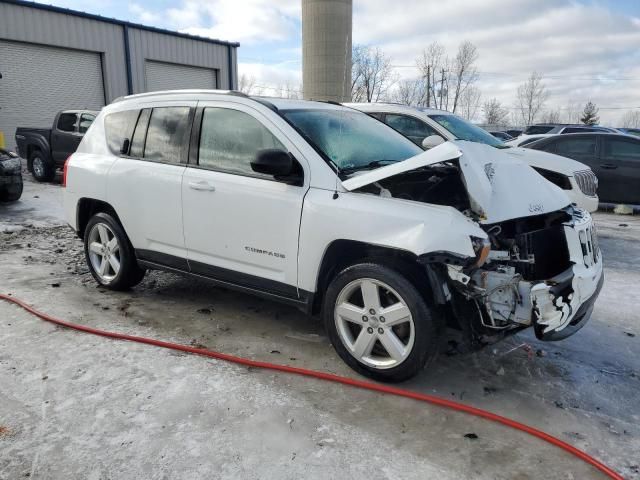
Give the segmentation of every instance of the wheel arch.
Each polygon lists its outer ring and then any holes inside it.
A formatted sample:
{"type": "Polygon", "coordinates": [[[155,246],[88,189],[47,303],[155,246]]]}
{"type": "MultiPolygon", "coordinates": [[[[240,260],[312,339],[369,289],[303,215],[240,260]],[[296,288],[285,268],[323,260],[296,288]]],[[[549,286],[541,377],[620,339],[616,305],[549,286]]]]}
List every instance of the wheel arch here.
{"type": "Polygon", "coordinates": [[[317,276],[315,293],[312,308],[312,313],[316,314],[320,312],[327,287],[339,272],[351,265],[367,262],[376,263],[389,267],[405,275],[421,294],[429,304],[443,303],[442,284],[438,270],[430,266],[425,267],[418,262],[418,256],[414,253],[406,250],[347,239],[338,239],[330,243],[325,250],[317,276]]]}
{"type": "Polygon", "coordinates": [[[98,213],[107,213],[113,216],[116,221],[122,226],[122,224],[114,208],[108,203],[104,201],[96,199],[83,197],[78,200],[76,211],[76,223],[77,233],[80,238],[83,238],[86,227],[91,217],[98,213]]]}

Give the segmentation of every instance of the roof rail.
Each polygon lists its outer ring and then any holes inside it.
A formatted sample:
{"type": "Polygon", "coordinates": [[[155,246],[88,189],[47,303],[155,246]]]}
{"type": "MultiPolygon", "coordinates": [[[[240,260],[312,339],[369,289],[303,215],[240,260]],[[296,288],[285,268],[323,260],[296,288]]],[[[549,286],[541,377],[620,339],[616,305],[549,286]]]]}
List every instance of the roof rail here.
{"type": "Polygon", "coordinates": [[[251,98],[243,92],[234,90],[201,89],[179,89],[177,90],[170,90],[147,92],[141,93],[118,97],[111,102],[112,104],[131,99],[138,98],[161,96],[177,94],[181,93],[186,94],[218,94],[242,97],[245,98],[251,98]]]}

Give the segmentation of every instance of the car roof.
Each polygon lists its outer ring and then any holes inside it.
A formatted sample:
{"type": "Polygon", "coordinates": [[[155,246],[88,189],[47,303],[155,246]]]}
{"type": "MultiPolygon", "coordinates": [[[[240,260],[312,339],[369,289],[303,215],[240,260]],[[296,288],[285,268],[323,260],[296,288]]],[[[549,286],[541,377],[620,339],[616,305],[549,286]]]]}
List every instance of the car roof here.
{"type": "Polygon", "coordinates": [[[454,115],[454,114],[445,110],[423,107],[415,107],[397,103],[389,102],[349,102],[347,103],[343,103],[344,106],[367,112],[378,112],[415,113],[416,111],[424,113],[428,115],[433,114],[454,115]]]}
{"type": "Polygon", "coordinates": [[[249,104],[252,102],[257,102],[268,108],[280,110],[301,109],[311,109],[340,110],[346,108],[338,103],[293,99],[285,99],[276,97],[260,96],[249,96],[242,92],[230,90],[196,89],[183,89],[181,90],[171,90],[150,92],[119,97],[110,104],[108,110],[113,106],[118,109],[143,101],[178,101],[219,100],[223,98],[228,99],[232,98],[241,103],[249,104]]]}

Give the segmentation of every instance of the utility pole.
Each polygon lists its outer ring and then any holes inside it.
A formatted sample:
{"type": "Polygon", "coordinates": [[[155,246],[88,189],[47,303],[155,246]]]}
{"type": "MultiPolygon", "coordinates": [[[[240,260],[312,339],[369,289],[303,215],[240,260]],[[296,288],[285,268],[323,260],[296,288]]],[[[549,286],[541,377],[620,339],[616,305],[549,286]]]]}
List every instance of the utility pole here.
{"type": "Polygon", "coordinates": [[[440,95],[440,104],[439,108],[442,109],[443,101],[444,80],[445,76],[445,71],[443,67],[441,70],[440,95]]]}
{"type": "Polygon", "coordinates": [[[427,101],[426,106],[430,108],[431,88],[431,72],[430,74],[431,69],[431,65],[427,65],[427,101]]]}

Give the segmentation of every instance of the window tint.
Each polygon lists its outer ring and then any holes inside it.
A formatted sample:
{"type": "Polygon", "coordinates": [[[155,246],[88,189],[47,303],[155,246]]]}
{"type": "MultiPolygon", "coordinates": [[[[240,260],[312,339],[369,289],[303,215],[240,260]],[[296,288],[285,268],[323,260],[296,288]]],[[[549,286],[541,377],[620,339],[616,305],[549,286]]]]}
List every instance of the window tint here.
{"type": "Polygon", "coordinates": [[[150,160],[177,163],[181,161],[181,155],[188,142],[189,120],[190,107],[162,107],[153,109],[151,115],[147,132],[144,150],[144,158],[150,160]]]}
{"type": "Polygon", "coordinates": [[[431,135],[438,135],[435,130],[422,121],[412,117],[404,115],[392,114],[387,114],[384,121],[390,126],[404,135],[411,138],[412,140],[417,139],[421,141],[425,138],[431,135]]]}
{"type": "Polygon", "coordinates": [[[518,146],[521,147],[530,144],[539,140],[545,137],[535,137],[533,138],[529,138],[525,139],[521,142],[520,142],[518,146]]]}
{"type": "Polygon", "coordinates": [[[265,149],[278,149],[287,150],[273,134],[255,118],[243,112],[222,108],[205,108],[203,115],[199,151],[199,165],[243,175],[257,176],[272,179],[270,175],[260,174],[253,171],[250,164],[255,158],[258,151],[265,149]]]}
{"type": "Polygon", "coordinates": [[[105,130],[108,147],[113,153],[118,155],[121,154],[125,139],[131,140],[132,133],[140,110],[128,110],[119,112],[112,113],[106,116],[104,121],[105,125],[105,130]]]}
{"type": "Polygon", "coordinates": [[[373,112],[367,112],[370,116],[377,119],[382,121],[384,117],[384,115],[383,113],[373,112]]]}
{"type": "Polygon", "coordinates": [[[131,142],[129,156],[142,158],[144,153],[144,147],[148,124],[151,112],[151,109],[143,109],[140,114],[131,142]]]}
{"type": "Polygon", "coordinates": [[[75,130],[77,115],[76,113],[63,113],[58,117],[57,128],[58,130],[68,132],[74,132],[75,130]]]}
{"type": "Polygon", "coordinates": [[[81,115],[81,117],[79,125],[79,133],[84,134],[88,129],[95,119],[95,115],[91,114],[86,114],[86,113],[81,115]]]}
{"type": "Polygon", "coordinates": [[[556,142],[555,152],[562,156],[583,155],[593,155],[595,152],[596,139],[591,136],[584,138],[579,138],[561,139],[556,142]]]}
{"type": "Polygon", "coordinates": [[[616,158],[628,160],[636,160],[640,161],[640,142],[635,142],[632,140],[606,138],[604,144],[604,156],[608,158],[616,158]]]}

